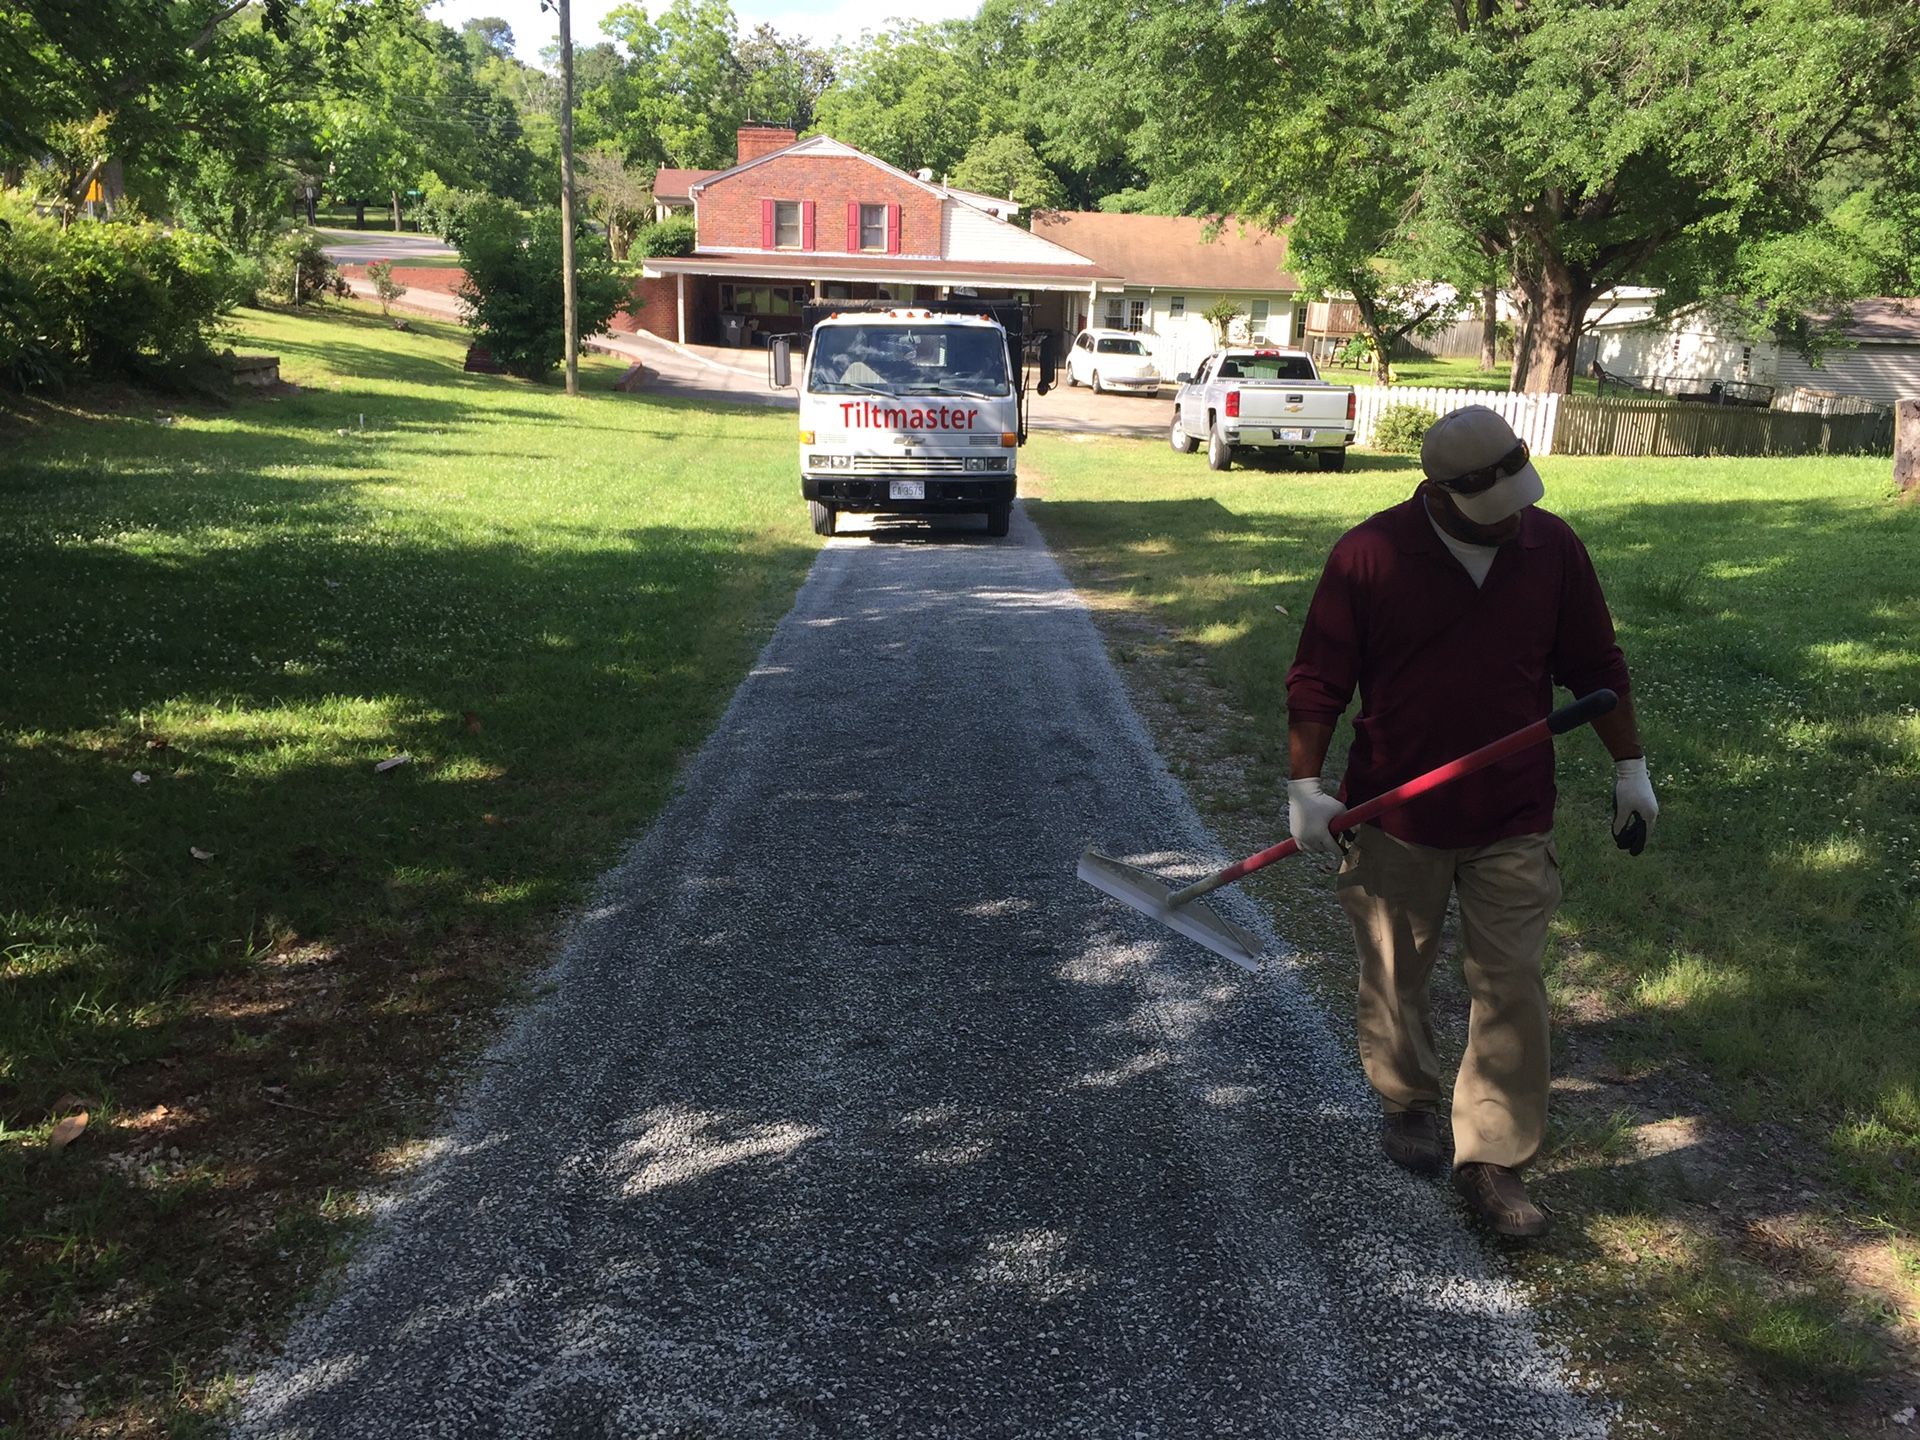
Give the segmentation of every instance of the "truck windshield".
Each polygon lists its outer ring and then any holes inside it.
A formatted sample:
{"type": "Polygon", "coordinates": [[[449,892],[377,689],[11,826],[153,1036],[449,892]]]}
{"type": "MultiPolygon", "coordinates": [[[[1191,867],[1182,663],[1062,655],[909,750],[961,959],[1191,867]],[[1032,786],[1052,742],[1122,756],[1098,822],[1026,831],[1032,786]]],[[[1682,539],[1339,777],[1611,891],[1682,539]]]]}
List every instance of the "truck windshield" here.
{"type": "Polygon", "coordinates": [[[815,330],[811,351],[809,389],[814,393],[969,394],[1005,397],[1011,390],[1003,332],[981,326],[950,326],[923,324],[822,326],[815,330]]]}
{"type": "Polygon", "coordinates": [[[1217,377],[1288,381],[1313,381],[1316,377],[1311,363],[1305,356],[1281,356],[1243,355],[1226,357],[1221,363],[1217,377]]]}

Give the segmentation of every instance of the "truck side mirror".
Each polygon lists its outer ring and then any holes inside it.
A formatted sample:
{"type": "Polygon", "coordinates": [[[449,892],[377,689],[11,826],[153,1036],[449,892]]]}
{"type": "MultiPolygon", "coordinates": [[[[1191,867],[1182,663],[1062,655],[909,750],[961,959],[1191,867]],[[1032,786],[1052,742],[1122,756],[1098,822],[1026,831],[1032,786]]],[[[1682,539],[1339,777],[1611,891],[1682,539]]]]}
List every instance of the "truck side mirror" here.
{"type": "Polygon", "coordinates": [[[1184,385],[1191,383],[1192,379],[1191,373],[1183,371],[1176,375],[1175,380],[1175,384],[1184,385]]]}
{"type": "Polygon", "coordinates": [[[769,370],[769,383],[771,388],[782,389],[792,387],[791,360],[792,337],[783,335],[770,338],[768,346],[769,370]]]}

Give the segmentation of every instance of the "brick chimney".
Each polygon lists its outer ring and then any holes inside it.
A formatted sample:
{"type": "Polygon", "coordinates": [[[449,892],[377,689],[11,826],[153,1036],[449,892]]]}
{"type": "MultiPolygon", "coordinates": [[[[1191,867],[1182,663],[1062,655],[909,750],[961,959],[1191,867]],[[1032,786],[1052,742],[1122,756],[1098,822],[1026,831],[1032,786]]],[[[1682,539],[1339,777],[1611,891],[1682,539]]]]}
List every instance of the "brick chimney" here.
{"type": "Polygon", "coordinates": [[[794,144],[798,139],[796,130],[783,126],[750,122],[737,130],[737,163],[744,163],[794,144]]]}

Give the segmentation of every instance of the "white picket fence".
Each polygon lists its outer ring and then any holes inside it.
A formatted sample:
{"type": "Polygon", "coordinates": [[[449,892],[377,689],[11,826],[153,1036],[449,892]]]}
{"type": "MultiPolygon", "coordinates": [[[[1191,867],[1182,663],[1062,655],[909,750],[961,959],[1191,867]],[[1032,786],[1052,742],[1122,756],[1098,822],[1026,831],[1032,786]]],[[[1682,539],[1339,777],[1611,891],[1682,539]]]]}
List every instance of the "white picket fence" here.
{"type": "Polygon", "coordinates": [[[1536,394],[1454,388],[1400,386],[1356,386],[1356,444],[1369,446],[1379,415],[1391,405],[1416,405],[1441,415],[1473,405],[1484,405],[1502,415],[1535,455],[1553,454],[1553,443],[1562,395],[1536,394]]]}

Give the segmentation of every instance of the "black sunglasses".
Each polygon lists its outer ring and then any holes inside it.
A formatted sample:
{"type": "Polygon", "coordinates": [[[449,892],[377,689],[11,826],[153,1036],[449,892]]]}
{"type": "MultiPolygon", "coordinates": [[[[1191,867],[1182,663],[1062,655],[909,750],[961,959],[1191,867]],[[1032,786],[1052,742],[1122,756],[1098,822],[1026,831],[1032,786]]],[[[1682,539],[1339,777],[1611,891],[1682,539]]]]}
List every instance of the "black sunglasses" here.
{"type": "Polygon", "coordinates": [[[1450,479],[1435,481],[1437,485],[1458,494],[1470,495],[1482,492],[1502,480],[1517,474],[1526,467],[1531,456],[1525,441],[1519,441],[1513,449],[1491,465],[1450,479]]]}

